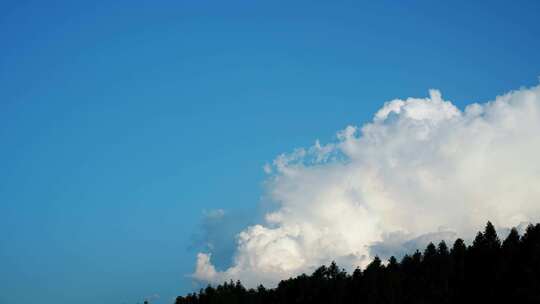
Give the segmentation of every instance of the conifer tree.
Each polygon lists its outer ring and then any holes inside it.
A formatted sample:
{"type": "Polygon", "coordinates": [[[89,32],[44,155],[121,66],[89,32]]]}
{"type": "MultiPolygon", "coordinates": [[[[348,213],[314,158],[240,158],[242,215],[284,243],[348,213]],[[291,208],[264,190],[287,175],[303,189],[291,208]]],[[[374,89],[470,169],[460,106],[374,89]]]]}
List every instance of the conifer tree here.
{"type": "Polygon", "coordinates": [[[497,234],[495,228],[492,223],[488,221],[485,228],[484,233],[483,232],[485,245],[486,246],[488,250],[496,250],[500,248],[501,244],[497,234]]]}

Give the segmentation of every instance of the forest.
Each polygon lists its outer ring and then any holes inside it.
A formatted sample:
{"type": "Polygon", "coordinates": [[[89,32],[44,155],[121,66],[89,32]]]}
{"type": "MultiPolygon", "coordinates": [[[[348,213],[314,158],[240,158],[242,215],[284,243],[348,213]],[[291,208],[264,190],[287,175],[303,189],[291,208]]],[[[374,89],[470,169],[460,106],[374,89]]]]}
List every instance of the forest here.
{"type": "Polygon", "coordinates": [[[176,304],[201,304],[236,303],[240,304],[329,303],[383,303],[387,304],[410,303],[540,303],[540,224],[529,225],[522,236],[514,227],[502,243],[493,226],[489,221],[483,231],[477,233],[472,244],[468,245],[461,239],[457,239],[450,248],[443,240],[436,245],[431,243],[422,251],[418,250],[405,256],[399,261],[393,256],[386,263],[377,257],[364,269],[357,268],[354,272],[348,273],[333,262],[328,266],[322,265],[310,275],[303,274],[280,282],[274,289],[266,288],[261,285],[255,289],[246,289],[240,281],[235,282],[229,281],[217,286],[209,286],[196,293],[176,297],[176,304]]]}

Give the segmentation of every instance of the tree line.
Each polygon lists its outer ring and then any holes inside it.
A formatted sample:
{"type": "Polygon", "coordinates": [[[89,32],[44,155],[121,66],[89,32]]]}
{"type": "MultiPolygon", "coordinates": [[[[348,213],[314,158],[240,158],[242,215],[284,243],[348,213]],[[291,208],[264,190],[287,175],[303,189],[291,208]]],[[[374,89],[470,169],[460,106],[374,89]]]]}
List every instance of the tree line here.
{"type": "Polygon", "coordinates": [[[177,297],[176,304],[282,304],[323,303],[334,304],[349,303],[384,304],[461,303],[540,303],[540,224],[529,225],[522,236],[514,227],[505,240],[501,242],[493,225],[489,221],[482,232],[478,232],[472,244],[467,246],[462,239],[457,239],[450,249],[443,240],[437,245],[430,243],[424,250],[405,255],[399,262],[393,255],[385,264],[377,256],[364,270],[357,268],[351,275],[333,262],[328,266],[322,265],[310,275],[303,274],[280,282],[276,288],[268,289],[261,285],[255,289],[247,289],[239,282],[226,282],[215,287],[209,286],[195,293],[177,297]]]}

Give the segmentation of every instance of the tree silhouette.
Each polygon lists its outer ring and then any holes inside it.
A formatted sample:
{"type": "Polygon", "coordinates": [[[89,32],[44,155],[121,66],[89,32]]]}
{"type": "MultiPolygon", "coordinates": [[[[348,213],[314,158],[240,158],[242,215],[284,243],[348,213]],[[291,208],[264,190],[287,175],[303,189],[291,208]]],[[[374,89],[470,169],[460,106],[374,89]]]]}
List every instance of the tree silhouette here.
{"type": "Polygon", "coordinates": [[[268,289],[261,285],[254,289],[247,290],[240,282],[229,281],[214,287],[208,286],[198,292],[176,297],[176,304],[248,304],[357,303],[412,304],[427,303],[540,303],[540,224],[528,226],[524,235],[520,236],[516,228],[512,229],[502,243],[498,236],[494,226],[488,221],[483,231],[477,234],[471,246],[467,247],[462,239],[457,239],[450,250],[443,240],[436,246],[431,242],[421,253],[418,249],[412,254],[405,255],[400,262],[392,256],[385,265],[377,256],[363,270],[357,267],[350,276],[334,262],[327,266],[323,264],[310,275],[303,274],[280,282],[276,288],[268,289]]]}

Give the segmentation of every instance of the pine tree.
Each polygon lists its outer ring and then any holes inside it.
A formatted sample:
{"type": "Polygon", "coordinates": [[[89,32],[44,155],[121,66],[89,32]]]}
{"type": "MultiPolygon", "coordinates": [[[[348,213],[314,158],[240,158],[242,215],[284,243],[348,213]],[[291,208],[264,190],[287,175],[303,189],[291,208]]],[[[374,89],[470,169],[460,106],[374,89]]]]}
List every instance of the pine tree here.
{"type": "Polygon", "coordinates": [[[380,283],[383,268],[382,263],[379,257],[375,256],[373,260],[366,268],[364,272],[363,281],[362,295],[365,299],[365,303],[378,303],[380,296],[381,292],[380,287],[380,283]]]}
{"type": "Polygon", "coordinates": [[[450,279],[450,283],[452,291],[451,301],[455,303],[461,302],[465,301],[464,297],[465,281],[465,260],[467,252],[467,247],[462,239],[458,238],[454,243],[450,253],[452,266],[452,271],[450,279]]]}
{"type": "Polygon", "coordinates": [[[484,238],[485,246],[486,246],[488,250],[497,250],[500,248],[501,244],[495,229],[492,223],[488,221],[485,228],[484,233],[484,238]]]}
{"type": "Polygon", "coordinates": [[[437,250],[434,244],[430,242],[426,248],[424,252],[424,262],[429,263],[431,263],[435,258],[437,254],[437,250]]]}
{"type": "Polygon", "coordinates": [[[515,227],[510,230],[510,232],[505,240],[503,241],[502,248],[504,251],[512,253],[517,251],[519,247],[520,243],[520,238],[519,233],[515,227]]]}

